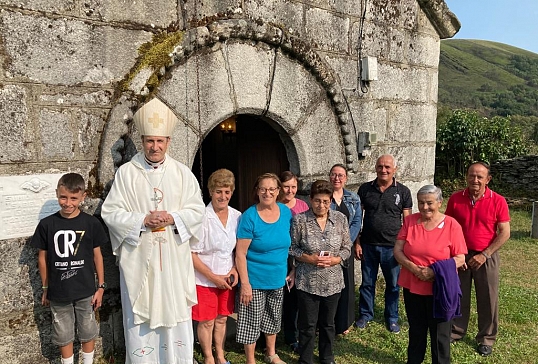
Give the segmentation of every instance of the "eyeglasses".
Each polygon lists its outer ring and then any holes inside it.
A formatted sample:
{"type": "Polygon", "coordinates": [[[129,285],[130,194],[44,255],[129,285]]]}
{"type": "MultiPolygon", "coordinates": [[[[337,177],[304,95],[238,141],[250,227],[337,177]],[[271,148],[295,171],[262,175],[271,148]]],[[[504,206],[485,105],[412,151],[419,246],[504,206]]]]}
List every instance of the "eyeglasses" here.
{"type": "Polygon", "coordinates": [[[339,178],[341,180],[345,178],[346,177],[348,177],[344,174],[340,174],[332,173],[330,174],[330,178],[334,179],[339,178]]]}
{"type": "Polygon", "coordinates": [[[270,192],[268,193],[273,194],[281,188],[277,187],[274,187],[268,188],[258,187],[258,191],[262,193],[270,192]]]}
{"type": "Polygon", "coordinates": [[[326,206],[329,206],[331,202],[330,200],[323,200],[317,199],[313,199],[312,202],[313,204],[318,205],[322,205],[322,204],[326,206]]]}

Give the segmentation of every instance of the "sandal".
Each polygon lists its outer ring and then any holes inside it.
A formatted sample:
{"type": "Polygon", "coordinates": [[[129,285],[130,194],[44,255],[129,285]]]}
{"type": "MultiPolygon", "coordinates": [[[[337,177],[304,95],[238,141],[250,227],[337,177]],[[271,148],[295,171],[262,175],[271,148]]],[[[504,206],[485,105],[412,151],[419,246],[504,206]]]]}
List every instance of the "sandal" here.
{"type": "Polygon", "coordinates": [[[287,364],[279,358],[278,354],[275,354],[270,356],[265,356],[265,362],[269,364],[287,364]],[[273,361],[274,360],[276,361],[273,361]]]}

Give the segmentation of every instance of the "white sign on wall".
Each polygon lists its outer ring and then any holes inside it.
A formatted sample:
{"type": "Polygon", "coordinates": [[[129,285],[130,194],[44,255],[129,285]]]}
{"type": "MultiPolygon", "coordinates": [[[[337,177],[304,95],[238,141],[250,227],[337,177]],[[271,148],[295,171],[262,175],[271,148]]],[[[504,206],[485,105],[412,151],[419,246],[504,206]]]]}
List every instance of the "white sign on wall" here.
{"type": "Polygon", "coordinates": [[[32,236],[37,225],[40,220],[60,210],[55,192],[58,181],[63,174],[41,174],[43,175],[7,176],[0,176],[0,240],[5,239],[32,236]]]}

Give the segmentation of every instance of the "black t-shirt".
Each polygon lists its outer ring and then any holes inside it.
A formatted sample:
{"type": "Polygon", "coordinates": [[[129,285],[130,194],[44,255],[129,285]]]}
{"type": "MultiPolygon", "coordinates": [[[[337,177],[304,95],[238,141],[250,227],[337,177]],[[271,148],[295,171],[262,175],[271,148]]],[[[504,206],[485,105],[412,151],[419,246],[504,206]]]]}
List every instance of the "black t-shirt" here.
{"type": "Polygon", "coordinates": [[[48,288],[47,297],[50,301],[68,302],[88,297],[95,293],[95,273],[93,249],[109,240],[99,219],[82,212],[78,216],[69,219],[61,216],[60,211],[41,220],[38,225],[31,241],[32,246],[47,251],[48,288]]]}
{"type": "Polygon", "coordinates": [[[403,210],[412,208],[412,198],[409,188],[394,180],[392,185],[386,189],[383,193],[379,190],[376,180],[365,183],[360,186],[358,193],[361,200],[361,205],[364,210],[364,214],[362,230],[360,237],[361,244],[367,244],[389,246],[394,246],[397,235],[401,227],[403,210]]]}

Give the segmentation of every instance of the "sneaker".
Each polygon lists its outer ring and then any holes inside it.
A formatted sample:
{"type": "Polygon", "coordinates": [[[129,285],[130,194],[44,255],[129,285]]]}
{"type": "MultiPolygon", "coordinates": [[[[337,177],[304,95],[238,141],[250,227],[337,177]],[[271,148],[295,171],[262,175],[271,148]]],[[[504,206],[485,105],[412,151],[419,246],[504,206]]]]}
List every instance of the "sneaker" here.
{"type": "Polygon", "coordinates": [[[484,356],[488,356],[492,354],[492,346],[481,344],[478,345],[477,351],[480,355],[484,356]]]}
{"type": "Polygon", "coordinates": [[[398,334],[400,333],[400,326],[396,323],[392,323],[388,325],[388,329],[391,333],[398,334]]]}
{"type": "Polygon", "coordinates": [[[355,322],[355,326],[360,329],[365,329],[368,325],[368,321],[364,318],[360,318],[355,322]]]}

